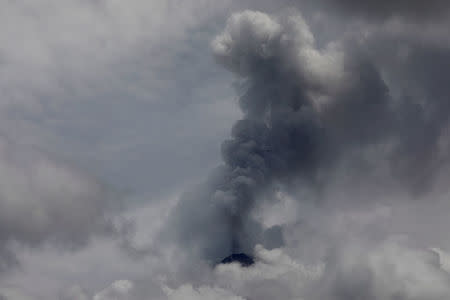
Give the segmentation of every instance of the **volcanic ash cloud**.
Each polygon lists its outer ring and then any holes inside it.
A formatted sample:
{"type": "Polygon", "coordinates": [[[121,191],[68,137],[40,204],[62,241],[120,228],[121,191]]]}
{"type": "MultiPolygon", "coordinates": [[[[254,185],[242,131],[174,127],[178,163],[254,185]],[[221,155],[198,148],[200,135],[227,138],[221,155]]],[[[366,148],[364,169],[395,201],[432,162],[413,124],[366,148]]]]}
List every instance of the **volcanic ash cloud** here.
{"type": "Polygon", "coordinates": [[[396,174],[399,185],[408,190],[421,191],[434,168],[433,157],[441,136],[432,134],[425,152],[422,146],[414,147],[412,140],[420,137],[405,133],[405,128],[428,128],[426,111],[417,111],[414,101],[394,100],[376,65],[357,43],[351,40],[333,41],[318,48],[313,34],[299,12],[278,17],[255,11],[244,11],[231,15],[224,30],[211,43],[215,60],[236,76],[239,104],[244,116],[231,129],[231,138],[222,143],[223,164],[212,172],[207,182],[184,194],[170,217],[166,236],[175,237],[180,244],[209,261],[216,262],[233,253],[252,253],[256,244],[281,246],[282,239],[272,233],[281,231],[263,226],[262,222],[252,217],[252,212],[261,202],[274,200],[278,185],[291,189],[300,182],[309,188],[318,189],[329,180],[341,162],[350,162],[348,173],[360,174],[359,178],[368,178],[366,173],[371,172],[371,165],[358,164],[356,157],[370,157],[375,166],[385,165],[388,171],[396,174]],[[411,118],[411,112],[416,112],[415,118],[411,118]],[[420,158],[421,164],[414,163],[420,158]]]}

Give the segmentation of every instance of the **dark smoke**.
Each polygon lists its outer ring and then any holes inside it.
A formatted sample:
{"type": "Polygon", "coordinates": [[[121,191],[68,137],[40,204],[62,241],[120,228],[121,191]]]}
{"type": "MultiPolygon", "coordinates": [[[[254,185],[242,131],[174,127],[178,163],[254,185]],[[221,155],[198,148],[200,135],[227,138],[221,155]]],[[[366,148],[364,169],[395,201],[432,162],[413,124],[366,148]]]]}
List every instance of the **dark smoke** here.
{"type": "MultiPolygon", "coordinates": [[[[286,180],[301,173],[313,177],[322,156],[322,143],[324,133],[308,95],[309,89],[321,90],[321,86],[314,86],[315,82],[307,82],[308,78],[298,81],[299,75],[295,65],[291,65],[283,53],[282,28],[275,21],[263,14],[246,12],[235,16],[229,23],[230,31],[234,25],[241,36],[238,41],[232,41],[230,53],[221,53],[221,47],[225,47],[227,33],[217,38],[214,46],[217,60],[234,72],[246,79],[242,84],[243,94],[240,99],[240,105],[245,115],[244,119],[237,122],[232,129],[232,139],[225,141],[222,146],[222,154],[225,164],[218,172],[217,178],[207,186],[207,192],[201,191],[202,195],[186,196],[181,201],[178,212],[184,214],[193,208],[189,201],[198,201],[201,209],[206,206],[213,211],[205,217],[217,216],[205,221],[204,216],[195,218],[200,224],[182,224],[182,236],[203,235],[204,230],[199,227],[209,227],[205,230],[215,230],[208,239],[214,247],[216,240],[221,240],[219,249],[204,249],[208,258],[214,258],[218,255],[252,251],[255,241],[262,232],[261,226],[250,219],[249,214],[258,196],[276,180],[286,180]],[[256,31],[265,29],[269,31],[261,34],[267,34],[267,54],[259,53],[261,40],[256,31]],[[258,21],[267,23],[256,24],[252,23],[252,16],[258,21]]],[[[306,32],[306,44],[310,43],[311,36],[306,32]]],[[[288,51],[297,45],[293,45],[287,47],[288,51]]],[[[295,43],[295,40],[285,42],[295,43]]]]}
{"type": "Polygon", "coordinates": [[[242,267],[248,267],[254,264],[254,259],[244,253],[236,253],[238,254],[233,254],[225,258],[221,261],[221,265],[222,264],[239,263],[242,267]]]}
{"type": "MultiPolygon", "coordinates": [[[[427,188],[426,181],[436,170],[434,159],[442,132],[448,121],[448,109],[433,111],[422,110],[416,100],[403,97],[393,100],[388,87],[374,63],[357,43],[331,43],[319,49],[309,28],[298,14],[275,18],[259,12],[246,11],[233,15],[229,20],[225,31],[216,38],[212,45],[217,61],[240,78],[238,90],[240,94],[239,103],[245,117],[233,126],[230,139],[222,144],[223,165],[214,172],[208,182],[182,197],[171,218],[172,228],[177,228],[177,235],[184,246],[192,249],[207,259],[215,261],[232,253],[246,252],[251,253],[255,244],[264,242],[264,227],[251,217],[252,209],[257,205],[258,199],[269,198],[274,186],[278,183],[292,186],[300,182],[308,182],[310,186],[321,187],[335,166],[346,160],[357,165],[358,157],[362,157],[378,146],[382,149],[373,156],[378,163],[387,163],[394,175],[407,187],[414,187],[413,193],[420,193],[427,188]],[[426,145],[415,143],[425,137],[426,145]],[[416,169],[413,177],[409,171],[412,165],[416,169]],[[434,122],[434,115],[439,115],[439,121],[434,122]],[[412,135],[409,128],[418,128],[412,135]]],[[[368,172],[369,165],[361,171],[368,172]]],[[[431,106],[441,107],[438,102],[431,106]]]]}

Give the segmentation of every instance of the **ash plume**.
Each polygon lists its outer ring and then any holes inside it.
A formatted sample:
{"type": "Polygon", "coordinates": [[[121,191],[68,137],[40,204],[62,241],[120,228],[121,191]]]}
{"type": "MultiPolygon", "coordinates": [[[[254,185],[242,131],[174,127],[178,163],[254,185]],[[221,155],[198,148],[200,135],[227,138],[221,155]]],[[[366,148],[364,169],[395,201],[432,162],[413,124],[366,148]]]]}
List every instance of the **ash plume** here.
{"type": "MultiPolygon", "coordinates": [[[[317,46],[312,31],[298,12],[278,17],[254,11],[244,11],[231,16],[224,31],[213,40],[212,47],[216,61],[238,77],[237,87],[240,107],[245,116],[232,127],[231,138],[222,144],[223,165],[214,170],[207,182],[182,197],[169,220],[180,243],[210,261],[217,261],[231,253],[251,252],[257,243],[264,244],[265,230],[261,223],[252,218],[252,212],[262,199],[270,199],[276,185],[294,186],[304,182],[319,189],[338,165],[344,163],[365,165],[369,160],[376,165],[385,165],[401,185],[413,194],[419,194],[428,188],[427,184],[439,168],[439,149],[448,120],[448,108],[442,101],[431,101],[428,107],[434,110],[418,109],[418,101],[405,97],[393,98],[387,84],[373,60],[355,40],[332,41],[321,47],[317,46]],[[426,145],[417,142],[426,137],[426,145]],[[412,135],[408,128],[418,128],[412,135]]],[[[373,166],[359,167],[359,172],[364,173],[373,166]]]]}

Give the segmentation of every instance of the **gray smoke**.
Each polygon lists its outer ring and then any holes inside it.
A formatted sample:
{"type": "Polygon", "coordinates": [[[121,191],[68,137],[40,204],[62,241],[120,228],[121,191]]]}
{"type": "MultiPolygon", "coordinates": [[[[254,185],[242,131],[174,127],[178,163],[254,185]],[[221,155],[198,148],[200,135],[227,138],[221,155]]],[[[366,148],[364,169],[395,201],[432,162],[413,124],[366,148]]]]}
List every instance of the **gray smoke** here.
{"type": "Polygon", "coordinates": [[[420,194],[427,190],[429,181],[442,163],[439,153],[444,129],[448,121],[448,105],[438,99],[424,103],[404,96],[393,98],[385,81],[367,51],[355,41],[331,42],[319,49],[309,27],[298,13],[277,18],[260,12],[246,11],[232,15],[224,31],[211,43],[216,60],[239,78],[237,85],[239,101],[244,117],[233,126],[230,139],[222,144],[223,165],[212,174],[208,182],[182,197],[171,218],[181,243],[214,262],[232,252],[251,251],[256,243],[264,243],[265,234],[262,226],[250,216],[258,200],[270,198],[277,184],[291,186],[303,182],[320,188],[335,167],[344,162],[363,173],[378,165],[385,164],[400,183],[414,194],[420,194]]]}

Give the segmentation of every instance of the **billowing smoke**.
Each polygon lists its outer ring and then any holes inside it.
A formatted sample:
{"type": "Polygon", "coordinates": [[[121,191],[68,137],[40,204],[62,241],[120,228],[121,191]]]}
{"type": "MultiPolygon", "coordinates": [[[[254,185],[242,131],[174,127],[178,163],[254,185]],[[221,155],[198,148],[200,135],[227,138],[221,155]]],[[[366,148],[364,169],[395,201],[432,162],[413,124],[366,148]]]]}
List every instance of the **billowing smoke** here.
{"type": "Polygon", "coordinates": [[[379,170],[387,180],[416,197],[427,191],[435,175],[445,162],[445,130],[448,120],[448,106],[439,99],[432,99],[428,102],[412,97],[393,97],[370,53],[355,40],[332,41],[319,48],[310,29],[298,12],[277,17],[254,11],[245,11],[235,14],[229,19],[225,30],[213,40],[212,49],[217,62],[237,76],[236,88],[239,95],[239,104],[244,116],[233,127],[230,139],[222,144],[223,165],[213,172],[208,182],[182,197],[171,218],[171,228],[177,228],[177,236],[181,243],[214,263],[232,252],[251,252],[257,243],[273,247],[282,245],[281,231],[277,228],[268,228],[254,218],[254,209],[263,203],[276,198],[274,194],[280,186],[287,190],[307,186],[319,192],[341,166],[356,178],[360,175],[370,181],[370,173],[379,170]]]}
{"type": "Polygon", "coordinates": [[[245,117],[233,126],[231,139],[224,142],[222,146],[223,165],[214,172],[207,183],[182,198],[172,217],[179,239],[212,261],[216,260],[231,252],[252,251],[255,244],[264,242],[266,236],[262,226],[251,217],[252,210],[257,204],[258,199],[268,199],[278,184],[292,186],[306,181],[313,186],[318,186],[325,181],[333,168],[350,157],[349,153],[355,157],[363,156],[367,149],[378,145],[385,150],[377,152],[375,156],[388,161],[400,153],[403,161],[390,166],[398,175],[420,190],[423,186],[421,177],[407,179],[407,173],[401,168],[408,168],[410,162],[419,158],[423,164],[422,169],[430,168],[431,152],[438,140],[438,135],[431,137],[426,149],[419,147],[409,147],[413,138],[404,134],[413,112],[417,113],[413,121],[420,123],[425,114],[414,110],[414,102],[393,101],[379,72],[368,57],[363,55],[356,44],[331,42],[319,49],[308,26],[298,13],[278,18],[259,12],[245,11],[233,15],[228,21],[225,31],[216,37],[212,44],[214,55],[219,63],[238,76],[239,80],[236,84],[239,95],[239,103],[245,117]]]}
{"type": "MultiPolygon", "coordinates": [[[[245,115],[243,119],[237,122],[232,129],[232,139],[225,141],[222,146],[222,154],[225,164],[216,171],[208,184],[192,195],[183,197],[173,219],[182,221],[179,225],[182,229],[181,238],[191,240],[196,246],[207,228],[206,240],[199,242],[208,259],[217,259],[231,252],[251,251],[261,232],[261,226],[249,219],[249,214],[257,199],[277,180],[288,180],[302,173],[311,176],[317,171],[322,156],[324,132],[316,113],[312,99],[312,93],[327,93],[328,86],[324,85],[324,80],[337,81],[336,74],[322,67],[329,65],[333,68],[340,68],[339,64],[341,57],[331,49],[322,54],[314,48],[314,39],[302,19],[298,17],[292,17],[283,25],[267,15],[255,12],[244,12],[233,16],[229,21],[226,30],[214,40],[212,46],[217,60],[226,67],[244,79],[239,88],[243,93],[240,98],[240,105],[245,115]],[[195,223],[183,219],[184,215],[194,219],[195,223]],[[196,216],[199,211],[205,215],[196,216]],[[309,61],[309,57],[313,58],[314,62],[309,61]]],[[[339,88],[331,82],[332,88],[339,88]]]]}

